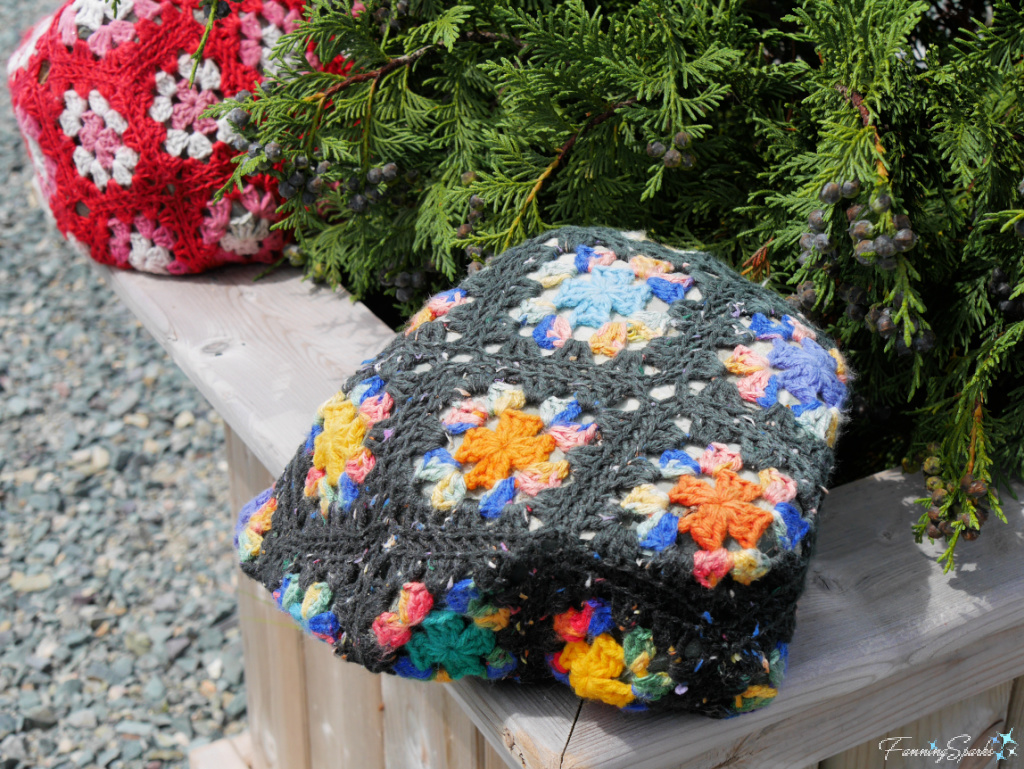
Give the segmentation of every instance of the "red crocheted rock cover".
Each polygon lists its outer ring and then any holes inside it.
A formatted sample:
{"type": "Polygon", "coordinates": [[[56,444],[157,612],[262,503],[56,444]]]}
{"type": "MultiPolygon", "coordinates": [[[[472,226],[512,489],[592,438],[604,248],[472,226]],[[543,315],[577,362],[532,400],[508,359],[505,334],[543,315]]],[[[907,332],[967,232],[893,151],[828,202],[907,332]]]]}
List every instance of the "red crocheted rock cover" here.
{"type": "Polygon", "coordinates": [[[270,230],[279,203],[274,177],[258,174],[216,203],[212,197],[231,174],[236,133],[227,121],[200,117],[207,106],[252,86],[280,66],[268,57],[275,41],[299,21],[304,0],[246,0],[231,4],[231,14],[215,24],[191,89],[187,84],[192,65],[189,55],[196,50],[204,28],[198,0],[120,0],[116,14],[109,0],[73,0],[32,28],[7,64],[14,110],[38,178],[39,188],[61,231],[75,247],[102,263],[159,273],[195,273],[229,262],[268,262],[275,259],[284,243],[284,233],[270,230]]]}

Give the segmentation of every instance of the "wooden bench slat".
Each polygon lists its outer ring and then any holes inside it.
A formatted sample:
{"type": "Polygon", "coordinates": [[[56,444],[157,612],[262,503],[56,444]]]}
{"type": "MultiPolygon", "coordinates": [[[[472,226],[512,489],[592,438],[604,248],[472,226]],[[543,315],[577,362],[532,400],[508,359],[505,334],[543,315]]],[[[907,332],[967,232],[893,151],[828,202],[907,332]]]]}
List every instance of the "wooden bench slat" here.
{"type": "MultiPolygon", "coordinates": [[[[738,765],[770,767],[779,755],[791,758],[786,767],[831,755],[868,737],[1024,673],[1024,650],[1019,643],[1024,623],[1024,507],[1007,496],[1005,500],[1010,526],[991,521],[980,540],[960,549],[959,573],[945,576],[934,561],[939,545],[914,545],[908,527],[921,510],[910,501],[924,492],[920,478],[888,471],[834,490],[825,503],[818,548],[798,611],[798,627],[790,652],[790,672],[775,703],[765,710],[725,721],[674,715],[628,715],[595,703],[582,705],[564,688],[500,686],[465,679],[448,687],[489,741],[512,765],[531,767],[698,767],[734,755],[738,765]],[[812,730],[827,716],[849,727],[812,730]]],[[[260,460],[275,473],[284,466],[308,428],[315,410],[357,366],[384,346],[393,333],[363,306],[297,281],[292,272],[251,284],[254,269],[240,269],[192,280],[163,280],[138,273],[103,271],[109,282],[260,460]]]]}
{"type": "Polygon", "coordinates": [[[361,304],[350,301],[344,291],[336,293],[299,280],[292,269],[253,282],[261,267],[228,269],[190,278],[164,278],[131,271],[116,270],[96,265],[103,277],[236,433],[276,478],[309,430],[316,408],[337,391],[343,380],[356,371],[362,361],[375,355],[393,336],[393,331],[361,304]]]}

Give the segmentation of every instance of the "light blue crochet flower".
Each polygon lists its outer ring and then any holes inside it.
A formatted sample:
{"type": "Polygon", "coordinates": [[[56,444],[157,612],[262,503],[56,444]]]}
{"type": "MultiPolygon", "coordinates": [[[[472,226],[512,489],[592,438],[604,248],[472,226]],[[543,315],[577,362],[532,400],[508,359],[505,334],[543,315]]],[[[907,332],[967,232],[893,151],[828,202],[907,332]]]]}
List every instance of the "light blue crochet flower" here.
{"type": "Polygon", "coordinates": [[[633,270],[610,266],[595,266],[589,277],[576,278],[563,282],[554,300],[557,309],[575,308],[569,319],[573,329],[581,325],[599,328],[610,319],[613,311],[627,317],[643,309],[651,298],[651,288],[645,283],[636,284],[633,270]]]}

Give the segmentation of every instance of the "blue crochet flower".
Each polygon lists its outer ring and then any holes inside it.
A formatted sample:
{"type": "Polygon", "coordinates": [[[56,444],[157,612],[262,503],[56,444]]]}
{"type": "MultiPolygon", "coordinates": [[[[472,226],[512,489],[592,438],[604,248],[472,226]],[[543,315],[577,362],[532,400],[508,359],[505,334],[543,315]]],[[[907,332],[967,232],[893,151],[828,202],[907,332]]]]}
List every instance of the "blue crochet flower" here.
{"type": "Polygon", "coordinates": [[[575,308],[569,319],[573,329],[581,325],[599,328],[610,319],[613,311],[627,317],[643,309],[651,298],[651,288],[645,283],[635,284],[635,277],[632,270],[607,266],[595,266],[589,277],[574,278],[563,282],[554,300],[556,308],[575,308]]]}
{"type": "Polygon", "coordinates": [[[838,377],[836,360],[811,338],[804,338],[798,347],[778,339],[774,339],[774,346],[768,357],[769,364],[781,372],[777,377],[779,386],[787,390],[804,405],[816,404],[819,399],[830,407],[841,408],[848,392],[846,386],[838,377]]]}

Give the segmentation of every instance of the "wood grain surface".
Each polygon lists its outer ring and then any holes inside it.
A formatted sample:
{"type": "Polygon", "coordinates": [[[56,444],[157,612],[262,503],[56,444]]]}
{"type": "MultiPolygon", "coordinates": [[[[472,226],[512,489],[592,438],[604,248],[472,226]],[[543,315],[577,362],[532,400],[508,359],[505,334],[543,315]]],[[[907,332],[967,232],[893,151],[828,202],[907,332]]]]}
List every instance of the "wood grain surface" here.
{"type": "Polygon", "coordinates": [[[238,736],[221,739],[189,752],[189,769],[253,769],[251,740],[248,731],[238,736]]]}
{"type": "Polygon", "coordinates": [[[96,265],[102,276],[251,450],[275,476],[282,470],[309,429],[316,408],[340,388],[341,383],[388,342],[394,333],[361,303],[352,302],[343,291],[333,292],[299,280],[295,270],[288,268],[255,282],[260,267],[225,269],[197,276],[168,278],[96,265]]]}
{"type": "Polygon", "coordinates": [[[313,769],[320,767],[333,767],[337,769],[384,769],[384,719],[380,677],[359,666],[348,664],[334,657],[332,647],[322,641],[307,635],[304,639],[304,653],[307,705],[309,721],[310,765],[313,769]]]}
{"type": "MultiPolygon", "coordinates": [[[[946,706],[932,714],[909,724],[896,726],[864,743],[825,760],[819,765],[820,769],[887,769],[895,764],[902,769],[925,769],[936,765],[936,758],[927,756],[903,756],[894,752],[887,757],[881,747],[929,748],[933,742],[940,748],[947,747],[959,750],[966,748],[981,749],[996,733],[1006,731],[1005,722],[1010,691],[1013,682],[1006,682],[982,693],[946,706]]],[[[965,757],[957,765],[959,769],[996,769],[997,760],[994,755],[990,757],[976,756],[965,757]]]]}
{"type": "MultiPolygon", "coordinates": [[[[253,769],[303,769],[310,766],[306,685],[302,632],[275,604],[270,594],[255,582],[242,578],[239,583],[239,625],[242,639],[247,695],[247,712],[252,743],[253,769]]],[[[253,496],[269,486],[273,479],[236,433],[225,424],[226,449],[229,471],[229,493],[232,509],[238,509],[253,496]]],[[[230,518],[225,524],[232,527],[230,518]]]]}

